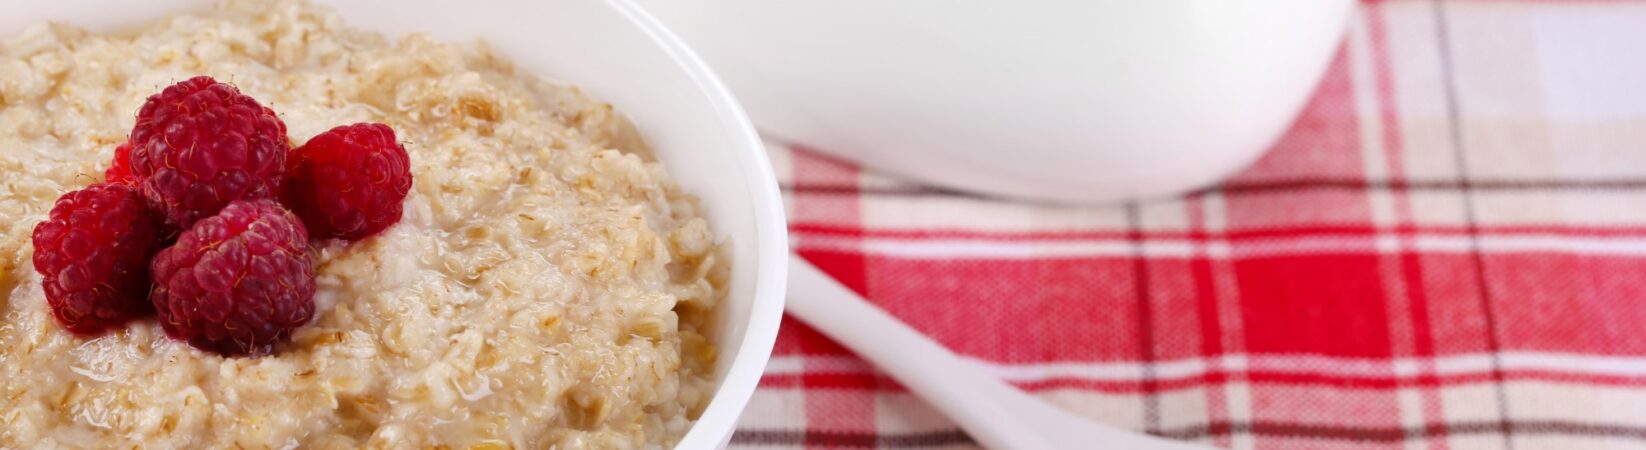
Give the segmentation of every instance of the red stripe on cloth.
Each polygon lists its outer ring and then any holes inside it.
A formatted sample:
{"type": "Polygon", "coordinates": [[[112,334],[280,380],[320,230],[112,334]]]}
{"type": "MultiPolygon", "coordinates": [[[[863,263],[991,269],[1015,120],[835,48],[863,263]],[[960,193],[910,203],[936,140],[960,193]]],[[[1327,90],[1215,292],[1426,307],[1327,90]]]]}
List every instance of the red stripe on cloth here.
{"type": "Polygon", "coordinates": [[[1389,328],[1385,299],[1376,257],[1368,255],[1316,255],[1307,257],[1282,257],[1236,261],[1235,268],[1241,283],[1241,295],[1247,330],[1248,351],[1256,353],[1294,353],[1365,357],[1390,357],[1389,328]]]}
{"type": "MultiPolygon", "coordinates": [[[[1232,264],[1238,282],[1246,351],[1252,353],[1283,353],[1385,358],[1392,355],[1387,299],[1377,253],[1237,258],[1232,264]]],[[[1230,184],[1317,178],[1364,181],[1366,177],[1354,91],[1355,81],[1350,65],[1347,42],[1340,45],[1314,93],[1289,130],[1257,163],[1231,179],[1230,184]]],[[[1374,222],[1368,189],[1280,191],[1226,196],[1228,227],[1232,230],[1282,228],[1320,224],[1363,226],[1374,222]]],[[[1366,390],[1347,400],[1330,393],[1278,383],[1253,383],[1249,391],[1253,420],[1291,421],[1299,413],[1365,424],[1400,423],[1399,402],[1392,390],[1366,390]]],[[[1260,435],[1254,444],[1261,448],[1285,447],[1283,443],[1260,435]]]]}
{"type": "MultiPolygon", "coordinates": [[[[1053,259],[955,260],[907,259],[840,252],[837,258],[853,258],[876,269],[869,275],[874,301],[887,311],[964,355],[1008,363],[1056,361],[1138,361],[1147,359],[1141,352],[1134,260],[1126,256],[1053,259]]],[[[1213,261],[1194,270],[1207,257],[1196,255],[1152,264],[1162,319],[1155,348],[1168,358],[1190,356],[1207,343],[1199,336],[1223,311],[1223,292],[1216,289],[1218,265],[1229,265],[1247,354],[1304,354],[1384,358],[1393,356],[1378,254],[1305,254],[1213,261]],[[1216,294],[1203,300],[1188,300],[1187,295],[1202,297],[1209,281],[1216,294]],[[1188,272],[1211,270],[1198,281],[1188,272]],[[1215,312],[1204,302],[1217,302],[1215,312]]],[[[1504,333],[1506,349],[1587,354],[1646,355],[1646,342],[1637,337],[1646,326],[1646,310],[1639,303],[1646,295],[1646,258],[1630,255],[1616,256],[1501,253],[1482,257],[1497,277],[1486,282],[1520,297],[1495,306],[1511,325],[1504,333]]],[[[1426,328],[1433,346],[1417,356],[1488,352],[1471,254],[1412,253],[1407,294],[1425,299],[1410,312],[1426,328]]],[[[846,354],[845,350],[820,338],[802,349],[806,354],[846,354]]],[[[1222,339],[1232,332],[1217,324],[1222,339]]]]}
{"type": "Polygon", "coordinates": [[[1583,349],[1590,353],[1619,355],[1646,355],[1646,339],[1641,338],[1646,329],[1646,307],[1641,307],[1640,302],[1646,301],[1646,261],[1633,259],[1564,255],[1532,255],[1493,254],[1479,256],[1488,273],[1485,283],[1492,291],[1513,294],[1491,304],[1501,325],[1498,330],[1503,350],[1560,350],[1583,349]]]}
{"type": "MultiPolygon", "coordinates": [[[[1161,436],[1183,440],[1206,438],[1212,428],[1227,428],[1238,434],[1280,437],[1282,448],[1360,448],[1367,445],[1373,448],[1397,448],[1400,443],[1423,439],[1445,438],[1427,432],[1450,426],[1459,435],[1496,434],[1506,432],[1520,436],[1560,436],[1584,438],[1607,438],[1646,441],[1646,427],[1545,420],[1520,420],[1505,423],[1499,422],[1462,421],[1454,424],[1433,423],[1415,428],[1398,426],[1358,427],[1311,423],[1229,422],[1180,426],[1162,431],[1161,436]]],[[[975,443],[964,432],[954,429],[948,430],[870,434],[837,433],[830,438],[844,446],[863,448],[919,448],[969,446],[975,443]]],[[[768,446],[795,445],[805,440],[806,433],[788,430],[742,429],[732,440],[733,444],[768,446]]],[[[1617,442],[1618,446],[1635,444],[1617,442]]]]}
{"type": "Polygon", "coordinates": [[[1135,269],[1130,258],[1082,258],[1061,260],[959,261],[937,260],[911,260],[871,257],[871,283],[875,288],[873,301],[888,312],[959,353],[997,361],[1020,362],[1071,360],[1138,360],[1142,341],[1135,290],[1135,269]]]}
{"type": "MultiPolygon", "coordinates": [[[[809,223],[791,224],[791,232],[803,235],[914,239],[978,239],[1024,241],[1028,242],[1106,239],[1125,239],[1129,235],[1122,230],[1047,231],[1041,232],[1002,232],[950,229],[868,229],[809,223]]],[[[1292,237],[1327,236],[1375,236],[1388,232],[1384,227],[1372,225],[1330,225],[1304,224],[1282,227],[1251,229],[1237,229],[1218,233],[1216,239],[1235,241],[1292,237]]],[[[1646,226],[1587,227],[1562,225],[1530,226],[1521,225],[1505,226],[1484,225],[1479,228],[1482,233],[1493,235],[1546,235],[1584,237],[1646,237],[1646,226]]],[[[1211,238],[1203,230],[1141,230],[1142,237],[1147,240],[1205,240],[1211,238]]],[[[1468,228],[1460,226],[1420,226],[1405,224],[1401,231],[1414,235],[1469,236],[1468,228]]]]}
{"type": "MultiPolygon", "coordinates": [[[[1292,191],[1384,191],[1395,189],[1434,191],[1460,191],[1466,188],[1481,191],[1557,192],[1574,193],[1612,191],[1636,191],[1646,189],[1646,177],[1623,176],[1570,179],[1531,178],[1492,178],[1474,179],[1467,182],[1453,179],[1426,179],[1395,182],[1390,180],[1346,180],[1318,177],[1288,179],[1284,178],[1260,181],[1229,182],[1212,186],[1198,192],[1215,192],[1231,196],[1263,195],[1292,191]]],[[[782,186],[794,194],[820,197],[850,195],[863,195],[892,198],[962,199],[978,202],[1001,202],[970,194],[922,186],[878,186],[862,189],[832,185],[791,184],[782,186]]]]}
{"type": "MultiPolygon", "coordinates": [[[[1153,363],[1157,358],[1159,339],[1155,332],[1157,325],[1154,289],[1156,284],[1152,278],[1161,271],[1151,270],[1151,260],[1144,254],[1143,245],[1141,212],[1135,203],[1125,207],[1127,219],[1128,239],[1136,253],[1131,258],[1134,303],[1138,325],[1138,354],[1144,364],[1143,377],[1139,385],[1143,397],[1143,432],[1156,433],[1161,425],[1160,399],[1157,395],[1159,388],[1156,376],[1153,372],[1153,363]]],[[[1169,315],[1177,311],[1164,310],[1169,315]]]]}
{"type": "MultiPolygon", "coordinates": [[[[835,431],[863,431],[872,432],[876,431],[875,406],[872,396],[859,394],[843,395],[828,395],[808,388],[805,398],[805,407],[808,430],[835,431]]],[[[819,157],[809,152],[797,152],[792,156],[793,178],[798,183],[829,183],[854,186],[859,176],[857,167],[819,157]]],[[[864,256],[847,253],[816,253],[801,251],[800,255],[848,288],[867,296],[867,268],[864,256]]],[[[818,214],[831,216],[839,223],[861,223],[861,211],[856,202],[834,202],[826,204],[814,204],[798,197],[795,201],[796,214],[818,214]]],[[[799,330],[801,352],[809,354],[846,354],[846,350],[813,330],[803,329],[799,330]]],[[[823,435],[808,435],[806,444],[807,448],[834,448],[837,443],[823,435]]]]}
{"type": "MultiPolygon", "coordinates": [[[[1209,361],[1207,382],[1214,384],[1220,384],[1227,380],[1221,373],[1224,369],[1221,356],[1224,351],[1218,290],[1213,279],[1212,261],[1204,245],[1197,245],[1194,256],[1190,261],[1189,271],[1193,281],[1194,297],[1197,301],[1194,317],[1198,317],[1200,348],[1200,354],[1209,361]]],[[[1215,385],[1204,388],[1209,426],[1207,432],[1214,444],[1220,447],[1229,447],[1233,445],[1230,428],[1226,425],[1231,419],[1230,406],[1224,388],[1215,385]]],[[[1187,201],[1190,234],[1205,235],[1214,239],[1221,237],[1221,232],[1207,233],[1205,197],[1193,194],[1187,201]]]]}
{"type": "Polygon", "coordinates": [[[1425,312],[1428,316],[1435,354],[1439,355],[1484,352],[1489,351],[1490,347],[1484,336],[1488,333],[1479,298],[1479,284],[1475,279],[1474,262],[1472,256],[1467,254],[1448,254],[1418,253],[1419,262],[1413,266],[1421,267],[1421,285],[1429,302],[1425,312]]]}
{"type": "MultiPolygon", "coordinates": [[[[1392,375],[1347,377],[1325,374],[1255,371],[1240,373],[1243,383],[1259,386],[1271,386],[1389,391],[1412,387],[1431,388],[1489,383],[1495,380],[1494,375],[1488,371],[1444,375],[1398,376],[1392,375]]],[[[1192,376],[1128,380],[1099,380],[1075,378],[1051,378],[1012,382],[1019,388],[1033,392],[1063,389],[1071,389],[1111,394],[1144,394],[1204,388],[1209,390],[1233,383],[1230,370],[1217,369],[1209,372],[1192,376]]],[[[789,388],[849,390],[902,393],[908,390],[896,381],[879,372],[819,372],[796,374],[768,374],[762,377],[761,386],[765,388],[789,388]]],[[[1502,375],[1506,381],[1533,381],[1572,385],[1646,388],[1646,376],[1631,376],[1573,373],[1545,370],[1505,370],[1502,375]]]]}
{"type": "MultiPolygon", "coordinates": [[[[1379,116],[1382,127],[1383,153],[1390,183],[1396,230],[1401,250],[1397,264],[1408,314],[1413,354],[1420,357],[1436,355],[1429,310],[1428,291],[1424,283],[1422,261],[1412,242],[1417,233],[1416,220],[1408,187],[1404,154],[1405,148],[1399,105],[1396,99],[1385,11],[1380,5],[1365,9],[1379,116]]],[[[1432,361],[1425,358],[1418,364],[1419,410],[1418,423],[1437,422],[1441,427],[1424,430],[1429,434],[1441,437],[1446,435],[1444,404],[1438,388],[1441,384],[1432,361]]],[[[1441,438],[1427,441],[1429,450],[1448,450],[1449,440],[1441,438]]],[[[1550,227],[1562,230],[1570,230],[1564,227],[1550,227]]]]}

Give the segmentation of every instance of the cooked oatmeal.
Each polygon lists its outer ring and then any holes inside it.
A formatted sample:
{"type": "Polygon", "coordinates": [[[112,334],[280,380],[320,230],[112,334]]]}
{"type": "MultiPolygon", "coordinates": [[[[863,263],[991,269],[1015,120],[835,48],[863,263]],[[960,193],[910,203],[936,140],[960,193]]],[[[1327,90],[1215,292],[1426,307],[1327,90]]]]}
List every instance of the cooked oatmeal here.
{"type": "Polygon", "coordinates": [[[608,104],[517,71],[481,44],[451,45],[416,34],[397,40],[349,28],[328,11],[295,1],[230,1],[201,14],[179,16],[122,36],[99,35],[65,25],[37,25],[0,44],[0,291],[0,448],[242,447],[247,448],[658,448],[676,442],[710,398],[714,348],[701,333],[704,319],[722,292],[724,267],[715,263],[713,239],[692,198],[680,191],[608,104]],[[146,95],[199,73],[225,80],[278,111],[297,143],[340,123],[382,122],[398,131],[411,157],[415,180],[402,223],[375,237],[349,245],[322,242],[315,253],[317,318],[265,358],[223,358],[166,338],[151,317],[94,339],[74,337],[53,322],[32,264],[31,231],[61,194],[99,181],[115,146],[124,140],[146,95]]]}

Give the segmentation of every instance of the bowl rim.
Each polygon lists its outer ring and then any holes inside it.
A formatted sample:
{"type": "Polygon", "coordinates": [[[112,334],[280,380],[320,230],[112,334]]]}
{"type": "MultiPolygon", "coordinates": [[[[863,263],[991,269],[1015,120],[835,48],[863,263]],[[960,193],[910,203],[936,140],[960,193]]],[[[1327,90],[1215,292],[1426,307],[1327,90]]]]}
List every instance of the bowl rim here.
{"type": "Polygon", "coordinates": [[[676,449],[708,449],[721,447],[729,441],[739,418],[752,396],[771,354],[782,317],[785,298],[789,246],[785,212],[775,174],[761,139],[738,101],[703,60],[660,22],[631,0],[605,0],[607,4],[626,18],[663,50],[693,81],[700,92],[712,105],[722,127],[737,143],[736,153],[741,156],[734,161],[750,189],[749,198],[753,205],[756,235],[755,241],[758,263],[755,269],[754,296],[747,326],[734,361],[712,396],[708,406],[677,445],[676,449]]]}

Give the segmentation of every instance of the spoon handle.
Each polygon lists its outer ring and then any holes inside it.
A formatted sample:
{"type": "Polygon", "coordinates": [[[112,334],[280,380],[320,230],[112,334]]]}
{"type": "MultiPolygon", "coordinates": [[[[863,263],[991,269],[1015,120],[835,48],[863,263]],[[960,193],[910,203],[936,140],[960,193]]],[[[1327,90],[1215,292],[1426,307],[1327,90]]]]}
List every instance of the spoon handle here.
{"type": "Polygon", "coordinates": [[[801,258],[791,255],[787,311],[871,362],[948,416],[983,446],[996,449],[1091,449],[1096,448],[1174,450],[1204,449],[1198,446],[1122,430],[1082,419],[1052,407],[979,370],[976,364],[964,359],[880,309],[872,305],[801,258]]]}

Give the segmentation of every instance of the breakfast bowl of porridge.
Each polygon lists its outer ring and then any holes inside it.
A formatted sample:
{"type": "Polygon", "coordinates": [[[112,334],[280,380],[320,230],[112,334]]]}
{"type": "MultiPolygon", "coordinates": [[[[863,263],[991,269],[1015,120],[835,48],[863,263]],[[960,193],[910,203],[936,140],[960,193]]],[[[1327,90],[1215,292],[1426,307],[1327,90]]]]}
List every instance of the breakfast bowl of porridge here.
{"type": "Polygon", "coordinates": [[[29,0],[0,3],[0,414],[0,448],[714,448],[727,442],[770,354],[781,312],[787,247],[780,196],[759,142],[735,101],[696,58],[642,11],[625,1],[174,0],[147,2],[29,0]]]}

